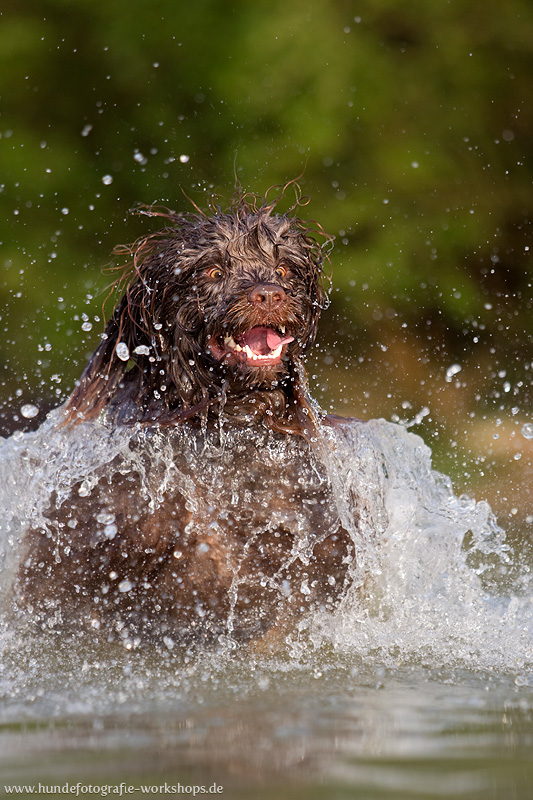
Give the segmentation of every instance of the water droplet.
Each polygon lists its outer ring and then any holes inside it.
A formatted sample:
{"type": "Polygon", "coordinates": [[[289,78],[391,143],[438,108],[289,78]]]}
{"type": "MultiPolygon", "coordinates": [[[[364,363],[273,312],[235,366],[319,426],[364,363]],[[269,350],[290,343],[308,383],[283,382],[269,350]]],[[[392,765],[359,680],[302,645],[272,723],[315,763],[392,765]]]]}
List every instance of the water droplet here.
{"type": "Polygon", "coordinates": [[[30,419],[34,417],[39,413],[39,409],[36,405],[32,404],[26,404],[21,407],[20,412],[23,417],[30,419]]]}
{"type": "Polygon", "coordinates": [[[88,331],[92,330],[93,325],[92,324],[89,320],[88,322],[84,322],[81,327],[83,331],[88,331]]]}
{"type": "Polygon", "coordinates": [[[521,432],[522,436],[527,439],[533,439],[533,423],[529,422],[530,423],[525,423],[522,427],[521,432]]]}
{"type": "Polygon", "coordinates": [[[446,382],[451,382],[454,376],[462,370],[462,366],[458,363],[454,363],[447,368],[446,372],[446,376],[445,378],[446,382]]]}
{"type": "Polygon", "coordinates": [[[117,525],[113,523],[112,524],[106,525],[104,529],[104,533],[105,537],[109,540],[111,540],[114,538],[118,531],[117,525]]]}
{"type": "Polygon", "coordinates": [[[102,177],[102,182],[104,185],[108,185],[112,184],[113,180],[113,178],[111,175],[107,174],[102,177]]]}
{"type": "Polygon", "coordinates": [[[188,163],[189,159],[190,159],[189,155],[183,154],[181,156],[180,154],[179,161],[182,163],[188,163]]]}
{"type": "Polygon", "coordinates": [[[150,351],[148,346],[144,345],[139,345],[132,351],[136,354],[141,355],[149,355],[150,351]]]}
{"type": "Polygon", "coordinates": [[[130,356],[129,348],[127,344],[123,342],[119,342],[116,347],[116,354],[119,359],[123,361],[128,361],[130,356]]]}
{"type": "Polygon", "coordinates": [[[97,522],[101,524],[108,524],[112,523],[115,519],[115,515],[109,512],[103,512],[98,514],[96,518],[97,522]]]}
{"type": "Polygon", "coordinates": [[[126,593],[130,591],[133,587],[133,586],[132,582],[127,579],[125,579],[118,584],[118,588],[121,593],[126,593]]]}

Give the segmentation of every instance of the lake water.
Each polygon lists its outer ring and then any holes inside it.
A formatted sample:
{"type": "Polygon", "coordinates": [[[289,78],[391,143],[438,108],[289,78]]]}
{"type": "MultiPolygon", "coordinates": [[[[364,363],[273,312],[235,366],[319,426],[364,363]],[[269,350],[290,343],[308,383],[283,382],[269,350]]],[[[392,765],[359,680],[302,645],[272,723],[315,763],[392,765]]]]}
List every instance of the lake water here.
{"type": "Polygon", "coordinates": [[[353,425],[345,434],[325,430],[315,445],[333,487],[340,515],[348,527],[353,504],[363,498],[367,524],[352,531],[360,558],[353,579],[364,587],[346,598],[335,614],[315,616],[281,642],[278,652],[266,656],[258,647],[237,645],[228,638],[216,649],[202,650],[136,642],[106,643],[90,633],[36,632],[30,622],[14,625],[9,616],[9,587],[20,556],[19,535],[54,491],[61,492],[113,452],[125,452],[130,434],[111,432],[98,423],[78,427],[76,434],[56,427],[54,416],[37,432],[12,437],[0,447],[0,488],[3,512],[1,535],[3,600],[0,636],[0,795],[108,796],[149,794],[166,797],[204,792],[230,798],[499,798],[533,798],[533,624],[530,565],[524,553],[512,551],[486,504],[455,496],[447,479],[431,471],[431,453],[418,437],[383,420],[353,425]]]}

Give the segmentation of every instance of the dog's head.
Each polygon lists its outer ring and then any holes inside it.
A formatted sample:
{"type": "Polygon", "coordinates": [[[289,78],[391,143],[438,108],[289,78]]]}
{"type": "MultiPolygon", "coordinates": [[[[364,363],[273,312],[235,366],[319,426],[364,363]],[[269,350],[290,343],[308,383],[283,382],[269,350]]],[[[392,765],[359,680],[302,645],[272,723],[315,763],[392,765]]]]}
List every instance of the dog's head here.
{"type": "Polygon", "coordinates": [[[325,297],[322,285],[323,249],[309,225],[294,217],[275,213],[273,203],[256,206],[241,198],[228,211],[205,215],[183,215],[148,209],[148,214],[166,217],[171,225],[126,249],[134,257],[128,284],[98,347],[67,406],[72,416],[93,416],[110,403],[116,408],[126,400],[137,407],[136,418],[156,420],[185,417],[212,406],[222,397],[252,401],[251,393],[281,391],[294,396],[301,371],[299,356],[313,343],[325,297]]]}

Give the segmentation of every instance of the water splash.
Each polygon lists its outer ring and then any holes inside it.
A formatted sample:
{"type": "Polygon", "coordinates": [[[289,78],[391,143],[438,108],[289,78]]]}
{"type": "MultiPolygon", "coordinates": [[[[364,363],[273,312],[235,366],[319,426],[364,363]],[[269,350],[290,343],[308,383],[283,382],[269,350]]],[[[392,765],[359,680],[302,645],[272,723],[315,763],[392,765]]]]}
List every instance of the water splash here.
{"type": "MultiPolygon", "coordinates": [[[[533,633],[529,567],[518,569],[501,529],[497,526],[488,504],[455,495],[449,479],[432,470],[430,450],[420,438],[398,425],[378,420],[365,423],[355,422],[336,428],[323,427],[313,445],[315,457],[330,485],[338,514],[352,537],[357,558],[351,570],[352,587],[336,612],[303,619],[295,632],[287,636],[287,653],[297,659],[305,650],[332,647],[345,657],[390,665],[408,662],[523,672],[533,661],[533,633]]],[[[0,445],[0,493],[3,512],[0,524],[1,594],[0,620],[6,625],[11,585],[21,557],[21,542],[25,529],[39,522],[53,492],[59,504],[67,498],[73,486],[82,481],[80,492],[91,491],[104,464],[119,463],[138,473],[156,504],[160,493],[176,482],[191,496],[190,476],[178,469],[171,456],[178,436],[190,450],[188,458],[191,470],[200,470],[216,496],[226,464],[213,442],[204,441],[203,446],[183,428],[146,438],[144,445],[161,466],[159,488],[151,489],[144,456],[132,443],[139,433],[112,427],[98,421],[77,426],[74,430],[61,427],[58,410],[35,433],[17,434],[0,445]]],[[[260,455],[268,462],[282,461],[286,456],[284,439],[271,439],[260,455]]],[[[240,446],[239,437],[251,434],[224,430],[222,446],[227,455],[240,446]]],[[[309,509],[302,509],[301,530],[309,529],[309,509]]],[[[306,544],[304,537],[297,557],[305,558],[306,544]]],[[[316,481],[318,476],[310,471],[301,481],[316,481]]],[[[220,504],[233,502],[219,493],[220,504]]]]}
{"type": "MultiPolygon", "coordinates": [[[[362,597],[353,592],[347,596],[333,621],[326,621],[320,634],[338,649],[390,664],[400,664],[407,661],[437,665],[458,665],[481,669],[523,670],[533,662],[533,627],[530,568],[523,564],[520,571],[488,504],[454,494],[450,479],[432,470],[430,450],[419,437],[383,420],[366,423],[365,433],[372,441],[375,457],[382,470],[384,511],[387,521],[373,552],[373,563],[362,597]]],[[[352,433],[347,439],[344,461],[349,464],[350,449],[357,450],[358,444],[352,433]]],[[[335,469],[338,480],[348,473],[335,469]]]]}

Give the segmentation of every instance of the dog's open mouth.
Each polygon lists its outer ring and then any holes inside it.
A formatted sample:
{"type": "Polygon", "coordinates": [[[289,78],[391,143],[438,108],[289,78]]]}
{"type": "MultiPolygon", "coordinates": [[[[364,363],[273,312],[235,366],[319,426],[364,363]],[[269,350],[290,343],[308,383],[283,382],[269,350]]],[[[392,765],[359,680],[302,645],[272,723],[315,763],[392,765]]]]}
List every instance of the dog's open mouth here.
{"type": "Polygon", "coordinates": [[[285,345],[294,340],[294,336],[288,336],[283,332],[267,327],[255,327],[239,335],[226,335],[219,337],[211,336],[208,342],[209,350],[216,359],[220,361],[224,359],[227,363],[242,364],[257,367],[273,366],[280,363],[282,358],[285,345]]]}

